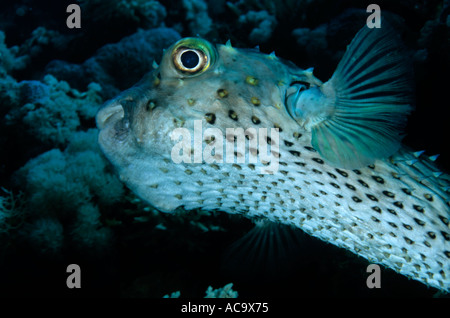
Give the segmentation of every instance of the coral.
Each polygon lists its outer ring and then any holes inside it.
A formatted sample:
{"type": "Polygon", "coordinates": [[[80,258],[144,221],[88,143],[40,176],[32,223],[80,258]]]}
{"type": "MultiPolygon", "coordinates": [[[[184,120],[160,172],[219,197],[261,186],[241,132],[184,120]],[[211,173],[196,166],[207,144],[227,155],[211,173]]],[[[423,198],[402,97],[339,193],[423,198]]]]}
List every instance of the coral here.
{"type": "MultiPolygon", "coordinates": [[[[238,296],[238,292],[232,289],[233,283],[230,283],[224,286],[225,287],[215,289],[214,290],[212,286],[207,287],[206,294],[204,298],[237,298],[238,296]]],[[[164,295],[163,298],[180,298],[181,293],[179,292],[181,291],[176,291],[169,294],[164,295]]]]}
{"type": "Polygon", "coordinates": [[[238,292],[232,289],[233,283],[229,283],[222,288],[214,289],[210,285],[207,290],[205,298],[237,298],[238,296],[238,292]]]}
{"type": "Polygon", "coordinates": [[[32,31],[30,37],[26,40],[20,45],[19,52],[32,59],[41,56],[46,53],[46,49],[50,47],[58,51],[62,51],[66,49],[69,43],[74,37],[74,36],[63,35],[59,32],[54,30],[48,30],[47,28],[40,26],[32,31]]]}
{"type": "Polygon", "coordinates": [[[110,228],[104,227],[100,221],[100,212],[97,206],[90,204],[83,204],[77,212],[77,220],[72,226],[71,237],[75,244],[84,248],[88,248],[94,251],[101,251],[108,247],[112,238],[112,232],[110,228]]]}
{"type": "Polygon", "coordinates": [[[31,224],[27,224],[22,232],[22,233],[30,243],[30,244],[35,251],[41,254],[50,255],[55,255],[60,252],[64,242],[63,227],[61,223],[57,219],[48,217],[44,217],[34,220],[31,224]]]}
{"type": "Polygon", "coordinates": [[[164,6],[161,5],[158,1],[150,0],[123,0],[119,1],[113,0],[82,0],[80,2],[82,10],[89,13],[90,17],[97,22],[110,23],[114,21],[120,21],[124,24],[128,23],[128,24],[132,23],[141,28],[152,28],[160,26],[167,14],[164,6]]]}
{"type": "Polygon", "coordinates": [[[4,234],[8,234],[13,229],[17,228],[21,224],[22,218],[22,208],[23,206],[22,195],[15,196],[12,192],[6,189],[1,188],[2,195],[0,195],[0,236],[4,234]]]}
{"type": "MultiPolygon", "coordinates": [[[[234,46],[246,48],[261,44],[262,52],[273,52],[303,68],[315,66],[317,78],[328,80],[350,41],[367,19],[366,4],[355,1],[306,0],[178,0],[174,1],[136,0],[78,0],[82,7],[82,30],[68,30],[65,25],[65,2],[49,6],[48,1],[22,0],[15,2],[2,1],[0,13],[0,147],[2,151],[0,169],[0,269],[7,274],[2,281],[4,295],[23,295],[29,286],[47,287],[53,295],[60,295],[47,284],[34,284],[23,271],[23,260],[37,268],[35,260],[43,261],[45,267],[55,268],[54,256],[73,262],[74,253],[88,262],[91,256],[111,247],[126,261],[120,263],[120,286],[131,285],[128,294],[134,297],[159,297],[169,290],[181,290],[184,296],[202,297],[207,285],[228,280],[220,275],[217,267],[224,246],[252,227],[248,220],[209,211],[178,211],[173,214],[160,213],[129,193],[114,174],[98,148],[94,116],[101,103],[134,84],[151,69],[154,60],[159,61],[162,50],[180,38],[177,31],[185,36],[204,36],[213,43],[222,43],[230,38],[234,46]],[[20,284],[14,277],[22,277],[28,282],[20,284]],[[27,247],[37,252],[33,256],[27,247]]],[[[442,153],[442,140],[436,136],[448,136],[447,116],[434,116],[441,112],[446,90],[449,61],[448,35],[450,26],[449,1],[399,0],[381,3],[383,21],[389,20],[390,11],[399,16],[393,19],[404,25],[396,28],[403,35],[407,45],[415,50],[415,74],[418,97],[416,112],[411,117],[408,141],[415,148],[426,146],[431,152],[442,153]]],[[[298,281],[305,286],[321,286],[319,293],[330,295],[353,294],[351,281],[361,264],[310,239],[300,252],[304,263],[290,262],[295,270],[285,270],[288,280],[277,279],[277,283],[252,265],[249,269],[259,284],[240,284],[251,281],[244,262],[238,259],[236,272],[230,271],[230,266],[221,260],[221,271],[233,272],[232,280],[239,288],[239,294],[273,296],[280,290],[304,296],[298,288],[298,281]],[[327,277],[329,266],[339,269],[331,278],[327,277]],[[311,272],[311,264],[320,264],[311,272]]],[[[115,281],[108,273],[114,272],[119,265],[104,258],[104,263],[93,257],[102,269],[88,283],[115,281]]],[[[229,284],[216,290],[210,286],[206,292],[208,297],[238,296],[229,284]]],[[[406,288],[401,281],[397,285],[409,295],[433,296],[433,289],[406,288]]],[[[115,289],[103,284],[102,296],[117,296],[115,289]]],[[[448,169],[448,155],[444,152],[439,162],[448,169]]],[[[38,272],[44,282],[51,281],[51,275],[38,272]]],[[[182,296],[179,291],[166,295],[173,298],[182,296]]],[[[392,288],[381,291],[390,294],[392,288]]]]}
{"type": "Polygon", "coordinates": [[[0,31],[0,78],[5,77],[7,73],[11,72],[13,70],[18,70],[22,69],[26,67],[29,60],[28,56],[17,56],[19,49],[16,45],[8,49],[5,43],[5,35],[3,31],[0,31]]]}
{"type": "MultiPolygon", "coordinates": [[[[20,106],[20,94],[17,83],[12,76],[6,75],[2,78],[2,76],[0,73],[0,116],[2,117],[12,109],[12,108],[20,106]]],[[[1,65],[0,67],[0,72],[2,72],[1,65]]]]}
{"type": "Polygon", "coordinates": [[[186,11],[186,20],[188,21],[189,31],[192,36],[198,35],[205,36],[211,29],[212,21],[208,14],[208,7],[207,3],[203,0],[182,0],[182,4],[186,11]]]}
{"type": "Polygon", "coordinates": [[[31,209],[35,213],[47,215],[57,215],[64,212],[69,213],[79,210],[83,206],[93,200],[100,205],[107,206],[121,200],[124,190],[122,184],[113,173],[109,171],[108,164],[102,155],[96,141],[98,132],[96,129],[90,129],[86,132],[76,132],[71,137],[71,141],[65,151],[53,149],[31,160],[18,171],[19,178],[28,196],[31,209]]]}
{"type": "Polygon", "coordinates": [[[181,36],[176,32],[167,28],[159,28],[146,31],[141,30],[127,37],[123,38],[120,42],[113,44],[108,44],[99,49],[94,57],[90,58],[80,65],[72,64],[62,61],[53,61],[46,67],[46,72],[52,74],[58,78],[65,80],[75,87],[86,87],[87,83],[94,82],[99,83],[102,88],[102,96],[106,99],[111,98],[122,90],[128,88],[133,85],[144,75],[151,70],[153,61],[161,58],[162,50],[178,40],[181,36]]]}
{"type": "Polygon", "coordinates": [[[181,293],[179,292],[181,291],[174,291],[176,292],[172,292],[171,294],[164,295],[163,298],[180,298],[181,293]]]}
{"type": "Polygon", "coordinates": [[[292,35],[296,40],[297,44],[301,47],[305,49],[310,56],[318,53],[316,52],[324,52],[327,48],[327,25],[321,25],[315,29],[303,28],[297,28],[292,31],[292,35]]]}
{"type": "Polygon", "coordinates": [[[43,143],[55,145],[67,143],[71,136],[80,126],[82,120],[88,121],[93,119],[98,108],[102,102],[101,98],[98,94],[101,89],[99,85],[94,83],[88,86],[88,90],[82,93],[70,87],[68,83],[64,81],[59,81],[51,75],[46,75],[43,80],[43,83],[38,81],[24,81],[20,82],[16,85],[17,93],[23,106],[12,109],[6,117],[6,121],[11,125],[21,121],[25,124],[26,129],[36,138],[43,143]]]}
{"type": "MultiPolygon", "coordinates": [[[[19,182],[25,190],[28,201],[28,219],[41,218],[47,218],[46,222],[33,221],[34,226],[28,229],[31,236],[40,234],[38,225],[53,229],[52,234],[57,234],[57,221],[76,219],[65,226],[70,227],[70,235],[75,245],[93,248],[104,248],[111,239],[111,231],[101,225],[99,206],[104,207],[109,206],[123,199],[124,189],[122,184],[113,173],[109,171],[108,164],[100,152],[96,141],[98,133],[97,129],[91,129],[85,132],[77,132],[72,135],[70,144],[64,151],[53,149],[31,160],[17,172],[19,182]]],[[[40,246],[46,242],[42,237],[40,246]]],[[[52,246],[50,250],[56,250],[52,246]]]]}
{"type": "Polygon", "coordinates": [[[253,44],[258,44],[267,42],[270,38],[277,24],[277,21],[275,17],[269,14],[265,9],[261,11],[250,11],[243,15],[239,19],[239,23],[244,25],[248,24],[252,25],[252,30],[249,35],[248,40],[253,44]]]}

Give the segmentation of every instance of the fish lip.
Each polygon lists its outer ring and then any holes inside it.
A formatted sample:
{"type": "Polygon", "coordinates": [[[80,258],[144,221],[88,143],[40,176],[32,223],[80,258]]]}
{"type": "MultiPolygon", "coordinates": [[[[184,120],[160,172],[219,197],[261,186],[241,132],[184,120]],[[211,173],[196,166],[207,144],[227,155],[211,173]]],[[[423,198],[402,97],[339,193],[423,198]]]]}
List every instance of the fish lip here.
{"type": "Polygon", "coordinates": [[[115,105],[106,105],[97,112],[96,119],[97,127],[101,130],[105,128],[109,123],[113,123],[116,122],[121,119],[124,118],[124,110],[122,105],[121,104],[117,104],[115,105]]]}

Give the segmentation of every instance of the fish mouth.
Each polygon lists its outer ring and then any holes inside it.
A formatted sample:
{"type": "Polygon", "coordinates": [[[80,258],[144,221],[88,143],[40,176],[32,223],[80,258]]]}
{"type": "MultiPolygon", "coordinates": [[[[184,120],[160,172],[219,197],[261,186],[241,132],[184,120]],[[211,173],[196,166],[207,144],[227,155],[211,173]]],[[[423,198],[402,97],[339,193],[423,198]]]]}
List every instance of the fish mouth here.
{"type": "Polygon", "coordinates": [[[123,164],[128,159],[126,159],[129,147],[130,137],[130,122],[122,102],[116,100],[104,105],[97,113],[96,118],[97,126],[99,129],[98,143],[102,151],[113,164],[123,164]]]}
{"type": "Polygon", "coordinates": [[[108,124],[116,122],[124,118],[124,109],[122,105],[114,103],[115,104],[107,104],[101,108],[98,112],[96,116],[96,120],[97,126],[100,130],[104,129],[108,124]]]}

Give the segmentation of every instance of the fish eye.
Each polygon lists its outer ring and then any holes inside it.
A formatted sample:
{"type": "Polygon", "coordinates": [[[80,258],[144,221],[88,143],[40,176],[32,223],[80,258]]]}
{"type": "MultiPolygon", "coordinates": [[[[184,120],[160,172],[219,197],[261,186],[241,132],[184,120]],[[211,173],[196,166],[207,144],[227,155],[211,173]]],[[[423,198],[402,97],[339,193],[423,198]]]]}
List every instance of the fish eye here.
{"type": "Polygon", "coordinates": [[[183,48],[182,46],[174,57],[174,63],[178,70],[183,71],[181,72],[196,73],[198,72],[203,68],[207,62],[207,57],[202,51],[188,48],[183,48]]]}
{"type": "Polygon", "coordinates": [[[205,40],[194,38],[186,38],[179,41],[175,46],[172,52],[172,60],[175,67],[178,71],[184,74],[196,75],[203,72],[213,64],[215,57],[215,50],[211,44],[205,40]]]}

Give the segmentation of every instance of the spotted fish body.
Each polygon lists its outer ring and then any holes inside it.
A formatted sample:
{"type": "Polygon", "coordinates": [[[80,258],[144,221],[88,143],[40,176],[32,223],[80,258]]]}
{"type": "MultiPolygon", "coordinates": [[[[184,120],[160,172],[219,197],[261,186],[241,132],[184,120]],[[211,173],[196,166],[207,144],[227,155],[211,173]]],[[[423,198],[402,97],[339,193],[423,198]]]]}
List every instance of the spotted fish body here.
{"type": "MultiPolygon", "coordinates": [[[[324,84],[308,70],[303,70],[274,56],[224,45],[213,46],[204,40],[188,38],[178,42],[166,51],[159,68],[150,73],[138,84],[104,105],[97,115],[97,123],[100,129],[99,142],[106,156],[116,168],[121,179],[138,195],[162,211],[170,212],[182,206],[186,210],[199,208],[210,211],[216,210],[293,225],[318,238],[349,250],[373,262],[385,265],[404,275],[445,291],[450,289],[449,177],[438,171],[432,161],[419,152],[414,153],[383,140],[384,136],[395,140],[396,127],[389,125],[389,117],[401,122],[398,116],[408,113],[406,106],[390,97],[405,87],[398,80],[401,71],[394,72],[392,94],[385,96],[374,88],[388,84],[387,75],[372,74],[378,80],[370,82],[370,67],[363,58],[360,63],[368,68],[354,89],[339,100],[358,100],[354,91],[362,91],[366,100],[360,102],[365,110],[361,113],[346,104],[340,107],[338,95],[346,90],[331,80],[324,84]],[[237,136],[225,135],[226,128],[277,128],[278,135],[262,135],[274,160],[278,163],[275,169],[259,157],[260,146],[252,148],[251,140],[262,136],[250,133],[246,135],[246,149],[233,148],[234,163],[226,162],[219,152],[214,162],[193,161],[200,141],[202,151],[220,140],[210,137],[211,128],[219,128],[225,141],[233,142],[237,136]],[[358,134],[349,133],[361,125],[352,121],[367,117],[367,111],[376,125],[386,118],[388,128],[368,125],[367,130],[380,137],[373,148],[383,155],[379,158],[366,147],[369,139],[361,129],[358,134]],[[173,150],[180,141],[173,136],[177,128],[185,128],[195,139],[183,141],[190,151],[191,161],[176,163],[173,159],[173,150]],[[405,108],[391,117],[382,98],[391,98],[388,102],[405,108]],[[180,50],[202,51],[198,57],[204,63],[197,69],[195,55],[179,56],[180,50]],[[344,133],[333,129],[340,120],[344,133]],[[302,98],[302,91],[309,91],[309,98],[302,98]],[[201,131],[200,139],[193,133],[201,131]],[[342,145],[333,150],[332,145],[342,145]]],[[[347,56],[342,66],[355,70],[348,62],[352,58],[347,56]]],[[[333,80],[345,78],[345,74],[336,73],[333,80]]],[[[368,60],[376,64],[368,49],[368,60]]],[[[352,47],[364,46],[356,40],[352,47]]],[[[386,64],[380,64],[380,69],[386,69],[386,64]]]]}

